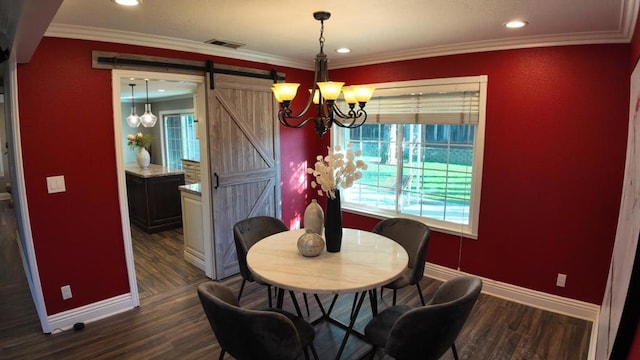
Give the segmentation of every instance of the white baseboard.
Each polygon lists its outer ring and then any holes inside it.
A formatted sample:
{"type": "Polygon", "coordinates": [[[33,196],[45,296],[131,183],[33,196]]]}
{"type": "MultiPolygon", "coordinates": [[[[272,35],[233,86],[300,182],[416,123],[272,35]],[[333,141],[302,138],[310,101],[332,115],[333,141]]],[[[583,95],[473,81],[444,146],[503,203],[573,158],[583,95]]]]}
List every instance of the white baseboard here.
{"type": "Polygon", "coordinates": [[[72,328],[75,323],[81,322],[85,324],[135,308],[131,294],[127,293],[119,296],[104,300],[67,311],[48,316],[48,320],[52,333],[56,333],[67,330],[72,328]]]}
{"type": "MultiPolygon", "coordinates": [[[[587,360],[595,360],[600,305],[593,304],[525,288],[501,282],[486,278],[480,277],[483,282],[483,293],[544,310],[585,320],[592,322],[589,350],[587,360]]],[[[437,280],[444,281],[463,275],[475,275],[466,273],[435,264],[426,263],[424,275],[437,280]]]]}
{"type": "Polygon", "coordinates": [[[193,254],[192,254],[186,250],[184,250],[184,259],[190,263],[197,267],[203,271],[205,271],[205,264],[204,260],[197,256],[193,254]]]}
{"type": "MultiPolygon", "coordinates": [[[[598,321],[600,306],[585,302],[546,293],[521,287],[485,278],[480,277],[483,282],[483,288],[481,292],[494,296],[526,305],[577,318],[593,322],[598,321]]],[[[475,275],[466,273],[435,264],[428,263],[425,267],[425,275],[432,278],[443,281],[462,275],[475,275]]]]}

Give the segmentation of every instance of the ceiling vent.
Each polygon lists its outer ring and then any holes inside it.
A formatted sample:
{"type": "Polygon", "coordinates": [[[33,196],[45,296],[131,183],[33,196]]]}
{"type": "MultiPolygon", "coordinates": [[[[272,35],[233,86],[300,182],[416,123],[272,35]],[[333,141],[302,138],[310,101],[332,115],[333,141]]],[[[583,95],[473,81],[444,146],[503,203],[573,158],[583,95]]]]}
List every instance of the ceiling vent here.
{"type": "Polygon", "coordinates": [[[237,49],[241,47],[245,46],[245,44],[229,41],[216,39],[210,39],[212,40],[205,41],[205,43],[228,48],[237,49]]]}

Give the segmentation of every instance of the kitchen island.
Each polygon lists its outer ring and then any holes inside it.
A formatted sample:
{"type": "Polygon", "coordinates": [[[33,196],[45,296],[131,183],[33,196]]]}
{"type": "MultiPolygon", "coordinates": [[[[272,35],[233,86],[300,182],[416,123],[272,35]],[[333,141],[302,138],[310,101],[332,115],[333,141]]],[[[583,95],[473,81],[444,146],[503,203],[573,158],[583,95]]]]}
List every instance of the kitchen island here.
{"type": "Polygon", "coordinates": [[[141,169],[136,163],[125,165],[126,175],[126,183],[130,222],[149,234],[182,226],[182,219],[181,202],[179,186],[186,184],[183,170],[166,168],[160,165],[150,164],[148,169],[141,169]]]}

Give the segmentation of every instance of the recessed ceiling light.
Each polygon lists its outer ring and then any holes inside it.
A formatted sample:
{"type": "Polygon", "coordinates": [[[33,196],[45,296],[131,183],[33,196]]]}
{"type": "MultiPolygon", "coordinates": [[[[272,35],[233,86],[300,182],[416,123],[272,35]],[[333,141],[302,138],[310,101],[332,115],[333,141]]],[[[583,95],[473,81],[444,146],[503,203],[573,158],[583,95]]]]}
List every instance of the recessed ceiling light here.
{"type": "Polygon", "coordinates": [[[510,21],[504,24],[505,27],[513,29],[517,28],[521,28],[529,24],[527,23],[529,22],[518,20],[514,20],[516,21],[510,21]]]}
{"type": "Polygon", "coordinates": [[[136,6],[142,4],[142,0],[111,0],[117,4],[125,6],[136,6]]]}
{"type": "Polygon", "coordinates": [[[165,89],[159,89],[156,91],[161,92],[165,92],[165,89]]]}
{"type": "Polygon", "coordinates": [[[348,48],[339,48],[335,50],[337,51],[335,52],[342,54],[350,53],[352,51],[348,48]]]}

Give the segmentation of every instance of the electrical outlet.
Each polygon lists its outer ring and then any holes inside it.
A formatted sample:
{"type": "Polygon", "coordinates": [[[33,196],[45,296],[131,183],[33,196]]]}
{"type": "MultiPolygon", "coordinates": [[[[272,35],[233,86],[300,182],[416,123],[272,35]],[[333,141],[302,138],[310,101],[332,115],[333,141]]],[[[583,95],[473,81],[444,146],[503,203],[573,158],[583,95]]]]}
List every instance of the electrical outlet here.
{"type": "Polygon", "coordinates": [[[63,300],[66,300],[72,298],[72,294],[71,290],[70,285],[66,285],[62,287],[61,286],[61,291],[63,300]]]}
{"type": "Polygon", "coordinates": [[[565,274],[558,273],[557,277],[556,286],[564,288],[566,283],[567,275],[565,274]]]}

